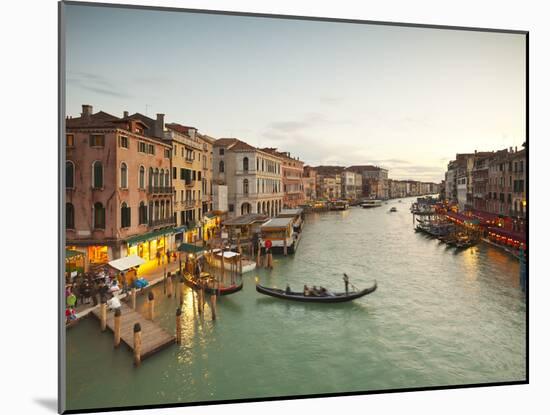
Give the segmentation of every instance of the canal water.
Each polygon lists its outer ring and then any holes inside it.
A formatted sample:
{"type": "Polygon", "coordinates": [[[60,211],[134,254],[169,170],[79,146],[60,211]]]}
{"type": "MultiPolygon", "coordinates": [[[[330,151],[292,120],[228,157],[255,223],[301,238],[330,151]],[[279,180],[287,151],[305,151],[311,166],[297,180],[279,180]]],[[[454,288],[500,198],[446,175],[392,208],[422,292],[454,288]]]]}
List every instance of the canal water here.
{"type": "MultiPolygon", "coordinates": [[[[195,317],[191,290],[185,293],[183,344],[173,346],[143,361],[140,368],[133,368],[131,352],[123,345],[114,351],[111,332],[101,333],[96,319],[85,319],[67,332],[67,392],[69,409],[174,403],[436,386],[525,380],[526,374],[526,305],[519,284],[519,264],[515,259],[486,244],[458,252],[415,232],[409,208],[412,199],[403,199],[403,204],[393,200],[379,208],[365,209],[354,207],[346,211],[308,214],[297,254],[287,257],[274,257],[274,269],[244,274],[244,289],[239,293],[218,299],[218,321],[212,322],[207,303],[204,321],[195,317]],[[347,273],[356,287],[362,288],[378,282],[378,291],[351,303],[335,304],[307,304],[288,302],[260,295],[255,290],[255,277],[264,285],[300,289],[305,284],[343,291],[342,272],[347,273]],[[388,213],[391,206],[397,206],[398,212],[388,213]]],[[[176,299],[163,297],[161,286],[154,288],[160,325],[174,333],[176,299]]],[[[138,307],[144,308],[142,295],[138,307]]]]}

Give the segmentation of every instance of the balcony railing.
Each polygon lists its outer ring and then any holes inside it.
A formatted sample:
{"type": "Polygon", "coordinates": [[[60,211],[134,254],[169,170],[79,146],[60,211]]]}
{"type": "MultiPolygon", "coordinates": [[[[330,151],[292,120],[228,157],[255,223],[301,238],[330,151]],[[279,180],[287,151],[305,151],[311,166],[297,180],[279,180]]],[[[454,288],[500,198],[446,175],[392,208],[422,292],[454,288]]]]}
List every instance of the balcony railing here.
{"type": "Polygon", "coordinates": [[[172,194],[174,190],[174,188],[170,186],[157,186],[149,185],[148,188],[148,193],[151,194],[172,194]]]}
{"type": "Polygon", "coordinates": [[[242,175],[255,174],[258,172],[254,169],[250,169],[246,170],[242,169],[240,170],[236,170],[235,173],[237,175],[242,175]]]}
{"type": "Polygon", "coordinates": [[[181,202],[184,207],[187,208],[192,208],[196,206],[197,200],[195,199],[190,199],[181,202]]]}
{"type": "Polygon", "coordinates": [[[158,219],[149,219],[148,224],[151,227],[162,226],[160,225],[165,226],[174,225],[176,220],[172,217],[168,217],[170,218],[158,219]]]}

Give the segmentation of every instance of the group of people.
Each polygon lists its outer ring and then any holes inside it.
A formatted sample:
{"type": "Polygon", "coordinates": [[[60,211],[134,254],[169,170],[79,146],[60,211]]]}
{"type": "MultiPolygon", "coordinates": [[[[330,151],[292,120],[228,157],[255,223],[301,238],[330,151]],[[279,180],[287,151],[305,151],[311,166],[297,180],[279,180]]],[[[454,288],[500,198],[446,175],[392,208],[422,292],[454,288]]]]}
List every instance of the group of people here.
{"type": "Polygon", "coordinates": [[[102,270],[96,274],[88,273],[80,273],[72,279],[68,278],[66,286],[66,310],[65,312],[67,323],[76,320],[76,309],[78,305],[90,304],[94,306],[98,305],[102,297],[110,301],[120,293],[127,293],[132,282],[130,280],[135,277],[135,272],[122,273],[114,274],[106,270],[102,270]]]}
{"type": "Polygon", "coordinates": [[[327,288],[320,286],[318,289],[315,285],[311,288],[310,288],[306,285],[304,285],[304,287],[303,292],[304,296],[323,296],[334,295],[330,292],[326,289],[327,288]]]}
{"type": "Polygon", "coordinates": [[[171,251],[167,249],[164,255],[159,249],[156,253],[157,264],[159,267],[164,260],[164,263],[169,264],[172,260],[176,260],[176,253],[171,251]]]}
{"type": "MultiPolygon", "coordinates": [[[[303,296],[334,296],[335,294],[331,292],[324,287],[320,286],[318,289],[315,285],[311,288],[304,284],[303,291],[303,296]]],[[[347,296],[349,293],[349,278],[345,272],[343,278],[345,286],[345,291],[347,296]]],[[[289,285],[287,284],[285,291],[286,294],[292,294],[292,292],[289,285]]]]}

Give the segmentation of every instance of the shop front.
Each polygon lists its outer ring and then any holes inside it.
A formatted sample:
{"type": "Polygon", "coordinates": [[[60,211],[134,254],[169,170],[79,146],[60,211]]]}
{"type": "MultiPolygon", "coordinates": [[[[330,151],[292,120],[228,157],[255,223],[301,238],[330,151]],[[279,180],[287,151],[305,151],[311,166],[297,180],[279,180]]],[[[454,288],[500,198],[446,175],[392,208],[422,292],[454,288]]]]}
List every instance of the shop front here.
{"type": "Polygon", "coordinates": [[[210,240],[215,234],[217,228],[218,228],[221,221],[219,217],[209,213],[203,216],[203,221],[202,230],[203,240],[206,241],[210,240]]]}
{"type": "Polygon", "coordinates": [[[74,249],[66,249],[65,256],[65,271],[68,276],[73,277],[80,273],[85,272],[85,253],[74,249]]]}
{"type": "Polygon", "coordinates": [[[126,256],[130,256],[135,255],[147,262],[139,268],[138,276],[144,272],[161,265],[167,261],[166,254],[170,248],[171,243],[170,242],[174,229],[165,229],[131,237],[125,240],[127,247],[126,252],[126,256]]]}

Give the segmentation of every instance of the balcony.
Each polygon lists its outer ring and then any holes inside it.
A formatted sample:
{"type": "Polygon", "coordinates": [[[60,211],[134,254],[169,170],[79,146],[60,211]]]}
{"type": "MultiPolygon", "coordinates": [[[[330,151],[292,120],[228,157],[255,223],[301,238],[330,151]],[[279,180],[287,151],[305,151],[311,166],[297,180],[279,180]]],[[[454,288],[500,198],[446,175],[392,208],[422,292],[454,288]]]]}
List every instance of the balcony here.
{"type": "Polygon", "coordinates": [[[149,185],[148,188],[148,193],[151,194],[164,195],[168,194],[172,194],[174,190],[174,188],[170,186],[157,186],[149,185]]]}
{"type": "Polygon", "coordinates": [[[185,208],[192,208],[196,207],[197,200],[195,199],[189,199],[191,200],[186,200],[181,202],[181,205],[185,208]]]}
{"type": "Polygon", "coordinates": [[[254,175],[258,172],[254,169],[255,170],[250,169],[246,170],[240,169],[242,170],[237,170],[235,171],[235,175],[254,175]]]}
{"type": "Polygon", "coordinates": [[[175,225],[175,221],[173,217],[168,217],[170,218],[158,219],[149,219],[148,224],[148,226],[153,227],[162,226],[166,226],[175,225]]]}

